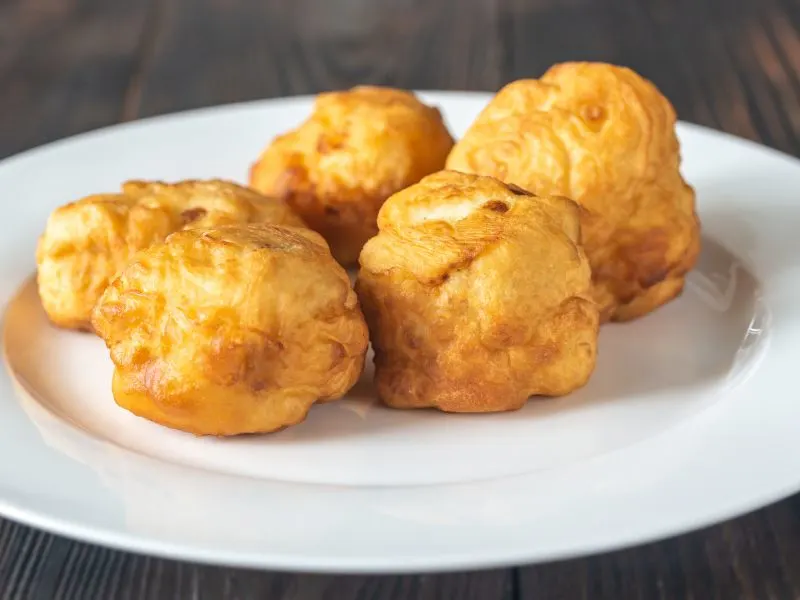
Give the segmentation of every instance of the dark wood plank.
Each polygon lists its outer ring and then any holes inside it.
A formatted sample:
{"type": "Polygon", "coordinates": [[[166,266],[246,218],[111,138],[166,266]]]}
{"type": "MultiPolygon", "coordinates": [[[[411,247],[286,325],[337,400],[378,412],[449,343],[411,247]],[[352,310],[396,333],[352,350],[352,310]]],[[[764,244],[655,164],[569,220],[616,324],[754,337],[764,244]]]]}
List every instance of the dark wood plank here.
{"type": "Polygon", "coordinates": [[[442,575],[379,577],[296,575],[201,566],[122,553],[70,541],[5,522],[0,529],[0,541],[5,551],[0,558],[0,598],[46,598],[65,599],[121,598],[135,600],[170,598],[248,599],[252,598],[299,599],[333,598],[379,600],[458,598],[547,599],[590,598],[624,600],[638,598],[721,600],[740,598],[759,600],[800,597],[800,496],[740,519],[671,540],[604,555],[521,568],[517,597],[513,576],[508,570],[442,575]]]}
{"type": "Polygon", "coordinates": [[[6,0],[0,3],[0,90],[0,158],[30,147],[76,133],[110,124],[119,120],[123,100],[134,72],[148,4],[123,0],[41,0],[34,2],[23,0],[6,0]]]}
{"type": "Polygon", "coordinates": [[[71,541],[6,522],[0,523],[0,536],[12,534],[15,540],[0,538],[6,553],[0,555],[0,599],[45,598],[52,600],[154,600],[180,598],[203,600],[255,600],[265,598],[272,600],[412,600],[433,600],[457,598],[461,600],[513,600],[514,594],[511,569],[461,574],[393,576],[353,576],[295,575],[196,565],[124,553],[71,541]]]}
{"type": "Polygon", "coordinates": [[[687,600],[722,600],[737,599],[762,600],[800,597],[800,520],[794,499],[716,527],[663,542],[605,555],[525,568],[521,575],[521,598],[528,600],[543,598],[589,598],[687,600]]]}
{"type": "Polygon", "coordinates": [[[6,522],[2,522],[3,529],[7,530],[9,539],[0,548],[0,598],[10,598],[25,597],[25,589],[28,583],[38,579],[38,574],[47,566],[47,556],[54,538],[43,532],[26,528],[6,522]]]}
{"type": "Polygon", "coordinates": [[[799,62],[797,24],[790,21],[788,1],[720,0],[575,0],[566,3],[518,0],[510,3],[513,43],[512,78],[537,76],[554,62],[579,59],[601,60],[629,66],[653,80],[674,104],[681,118],[718,128],[795,153],[799,152],[800,117],[797,78],[799,62]]]}
{"type": "Polygon", "coordinates": [[[718,29],[722,44],[736,77],[744,91],[746,103],[757,124],[760,140],[774,147],[794,153],[800,152],[800,146],[790,116],[791,110],[796,112],[797,100],[782,65],[768,36],[764,24],[769,17],[776,18],[779,7],[770,1],[756,5],[745,0],[709,0],[711,21],[719,21],[718,29]],[[722,19],[723,15],[731,12],[739,16],[738,20],[722,19]]]}
{"type": "Polygon", "coordinates": [[[432,2],[428,0],[388,0],[378,3],[367,0],[352,0],[340,3],[304,0],[289,2],[254,2],[250,0],[171,0],[164,2],[162,28],[154,44],[152,64],[143,77],[139,115],[150,115],[197,107],[267,97],[309,93],[367,83],[413,88],[462,89],[496,89],[504,77],[500,21],[496,2],[464,0],[455,12],[453,2],[432,2]]]}

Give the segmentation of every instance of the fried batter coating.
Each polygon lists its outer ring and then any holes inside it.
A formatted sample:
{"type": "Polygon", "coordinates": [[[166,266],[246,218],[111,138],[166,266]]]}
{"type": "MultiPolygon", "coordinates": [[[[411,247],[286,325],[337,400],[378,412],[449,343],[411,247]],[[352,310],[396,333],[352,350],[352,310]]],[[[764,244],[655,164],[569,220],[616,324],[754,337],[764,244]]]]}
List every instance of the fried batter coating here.
{"type": "Polygon", "coordinates": [[[317,97],[312,115],[295,130],[275,138],[251,169],[250,184],[264,193],[285,199],[311,227],[326,238],[334,256],[345,266],[355,264],[363,244],[377,232],[376,216],[384,200],[395,192],[442,168],[453,142],[438,110],[422,103],[410,92],[388,88],[361,86],[348,91],[321,94],[317,97]]]}
{"type": "Polygon", "coordinates": [[[111,280],[129,261],[136,252],[164,239],[172,232],[189,227],[207,227],[226,224],[263,222],[303,227],[303,222],[283,201],[266,197],[250,189],[222,180],[190,181],[170,184],[160,182],[132,181],[123,184],[121,193],[90,196],[56,209],[50,216],[37,248],[38,279],[39,293],[45,310],[54,324],[67,328],[90,330],[90,316],[95,303],[111,280]]]}
{"type": "Polygon", "coordinates": [[[700,249],[700,225],[695,213],[694,190],[684,182],[679,171],[679,146],[675,131],[676,116],[672,106],[653,84],[628,69],[600,63],[567,63],[554,66],[539,80],[519,80],[504,87],[487,106],[448,157],[447,168],[493,176],[537,193],[564,195],[576,200],[585,210],[582,214],[582,240],[593,270],[594,296],[602,308],[602,320],[626,321],[643,315],[681,294],[685,274],[694,266],[700,249]]]}
{"type": "Polygon", "coordinates": [[[166,426],[200,435],[229,435],[273,431],[301,422],[314,402],[338,399],[354,385],[362,370],[369,338],[366,325],[346,272],[332,257],[325,241],[309,229],[256,224],[185,230],[170,235],[166,240],[139,253],[104,292],[93,313],[93,326],[108,346],[115,366],[112,391],[117,404],[137,415],[166,426]]]}
{"type": "Polygon", "coordinates": [[[580,244],[579,208],[573,201],[560,197],[538,197],[492,178],[445,171],[430,176],[389,198],[378,215],[379,234],[366,243],[360,257],[361,267],[356,286],[368,324],[375,353],[376,383],[379,396],[387,405],[398,408],[435,407],[447,412],[489,412],[519,409],[531,395],[559,396],[585,385],[595,365],[599,317],[597,306],[590,297],[591,271],[580,244]]]}

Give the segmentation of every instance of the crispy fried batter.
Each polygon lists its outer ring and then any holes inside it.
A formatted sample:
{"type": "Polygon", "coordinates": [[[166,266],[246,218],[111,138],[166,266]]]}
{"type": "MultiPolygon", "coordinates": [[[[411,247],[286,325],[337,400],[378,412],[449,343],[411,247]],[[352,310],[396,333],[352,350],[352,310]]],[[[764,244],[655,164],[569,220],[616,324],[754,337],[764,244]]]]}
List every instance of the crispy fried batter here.
{"type": "Polygon", "coordinates": [[[312,230],[259,224],[185,230],[170,235],[167,240],[139,253],[107,288],[93,312],[93,326],[109,347],[114,364],[113,393],[118,405],[162,425],[202,435],[226,435],[273,431],[301,422],[314,402],[338,399],[354,385],[362,370],[368,342],[367,327],[345,271],[336,263],[323,239],[312,230]]]}
{"type": "Polygon", "coordinates": [[[575,199],[585,210],[582,215],[583,242],[593,270],[595,299],[602,305],[603,319],[627,320],[639,317],[674,298],[682,291],[685,274],[694,266],[700,248],[700,233],[694,205],[694,191],[682,179],[679,170],[679,147],[675,132],[675,112],[670,104],[653,84],[628,69],[600,63],[566,63],[552,67],[540,80],[518,80],[501,89],[449,155],[446,168],[493,176],[541,194],[559,194],[575,199]]]}
{"type": "Polygon", "coordinates": [[[505,185],[497,179],[444,171],[430,176],[389,198],[377,217],[380,233],[366,244],[360,256],[361,268],[356,287],[368,322],[375,351],[376,381],[379,396],[387,405],[399,408],[435,407],[451,412],[488,412],[519,409],[531,395],[564,395],[586,383],[595,365],[599,317],[597,305],[590,299],[591,279],[589,263],[580,246],[579,207],[563,197],[536,197],[517,187],[505,185]]]}
{"type": "Polygon", "coordinates": [[[453,141],[438,110],[421,103],[412,93],[388,88],[361,86],[348,91],[322,94],[317,97],[312,115],[298,128],[274,139],[251,169],[250,184],[265,193],[286,199],[313,229],[321,233],[330,244],[334,256],[345,266],[355,263],[365,241],[377,233],[375,218],[384,200],[395,192],[442,168],[453,141]]]}
{"type": "Polygon", "coordinates": [[[90,196],[58,208],[51,214],[37,250],[39,292],[44,308],[52,322],[62,327],[89,330],[91,310],[111,279],[122,269],[137,251],[161,241],[172,232],[189,227],[206,227],[226,224],[259,222],[303,226],[303,222],[283,201],[265,197],[250,189],[222,180],[186,181],[173,184],[157,182],[131,181],[124,184],[121,193],[90,196]]]}

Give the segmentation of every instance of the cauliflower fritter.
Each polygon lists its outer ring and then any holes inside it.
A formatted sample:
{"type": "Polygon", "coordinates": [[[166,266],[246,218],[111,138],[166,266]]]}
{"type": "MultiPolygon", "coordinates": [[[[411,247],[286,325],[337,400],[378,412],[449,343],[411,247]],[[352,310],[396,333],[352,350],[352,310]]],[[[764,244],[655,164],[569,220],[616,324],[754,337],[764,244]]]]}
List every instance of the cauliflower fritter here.
{"type": "Polygon", "coordinates": [[[356,264],[363,243],[377,233],[376,216],[384,200],[395,192],[442,168],[453,142],[438,109],[424,105],[410,92],[388,88],[361,86],[348,91],[321,94],[317,97],[312,115],[295,130],[275,138],[251,168],[250,185],[264,193],[285,199],[311,227],[325,237],[335,258],[345,266],[356,264]]]}
{"type": "Polygon", "coordinates": [[[368,324],[375,353],[376,383],[379,396],[387,405],[398,408],[435,407],[447,412],[487,412],[519,409],[531,395],[559,396],[585,385],[595,365],[599,317],[597,306],[590,297],[591,275],[589,264],[579,244],[580,230],[577,204],[563,197],[539,197],[493,178],[445,171],[430,176],[387,199],[378,217],[379,234],[366,243],[360,257],[361,267],[356,286],[368,324]]]}
{"type": "Polygon", "coordinates": [[[109,284],[94,310],[92,322],[97,333],[105,340],[115,364],[112,392],[117,404],[137,415],[166,426],[200,435],[229,435],[273,431],[301,422],[314,402],[338,399],[353,386],[362,372],[369,334],[357,300],[345,270],[333,259],[325,241],[309,229],[258,224],[183,230],[143,251],[109,284]]]}
{"type": "Polygon", "coordinates": [[[695,213],[694,190],[681,178],[679,146],[675,131],[676,116],[672,106],[653,84],[628,69],[600,63],[567,63],[554,66],[539,80],[519,80],[504,87],[487,106],[448,157],[447,168],[497,177],[539,194],[565,195],[582,205],[582,240],[593,270],[594,296],[602,308],[602,319],[624,321],[644,315],[680,294],[686,273],[695,265],[700,246],[699,222],[695,213]]]}
{"type": "Polygon", "coordinates": [[[283,201],[266,197],[250,189],[226,181],[209,180],[205,181],[185,181],[173,184],[158,182],[132,181],[123,184],[121,193],[90,196],[56,209],[50,216],[37,248],[38,280],[39,292],[44,309],[53,323],[62,327],[89,330],[91,312],[96,302],[110,281],[128,262],[136,252],[165,239],[171,232],[190,227],[208,227],[226,224],[263,222],[303,227],[303,222],[283,201]]]}

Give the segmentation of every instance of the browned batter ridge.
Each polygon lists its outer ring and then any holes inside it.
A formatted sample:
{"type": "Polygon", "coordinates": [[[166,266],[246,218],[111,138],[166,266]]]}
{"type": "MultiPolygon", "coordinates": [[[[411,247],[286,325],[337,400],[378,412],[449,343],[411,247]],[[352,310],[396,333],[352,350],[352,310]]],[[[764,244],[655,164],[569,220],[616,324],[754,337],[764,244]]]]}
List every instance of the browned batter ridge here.
{"type": "Polygon", "coordinates": [[[100,296],[117,273],[123,269],[137,252],[163,240],[171,233],[186,228],[261,222],[297,226],[305,226],[303,222],[284,201],[266,197],[248,188],[224,180],[188,180],[174,183],[151,181],[130,181],[124,184],[120,193],[93,195],[58,208],[50,216],[37,248],[38,286],[43,306],[51,321],[61,327],[85,330],[91,330],[91,312],[100,296]]]}
{"type": "Polygon", "coordinates": [[[681,178],[679,146],[675,131],[676,115],[670,103],[654,85],[629,69],[601,63],[564,63],[550,68],[540,80],[516,80],[497,93],[449,155],[446,168],[493,176],[540,194],[555,194],[570,197],[581,205],[582,240],[593,270],[593,295],[600,305],[603,320],[629,320],[646,314],[680,294],[686,273],[694,266],[700,249],[700,226],[695,211],[694,191],[681,178]]]}
{"type": "Polygon", "coordinates": [[[354,385],[362,371],[368,343],[368,330],[346,272],[333,258],[323,238],[309,229],[259,224],[183,230],[141,252],[106,289],[93,313],[93,327],[108,345],[115,367],[112,390],[118,405],[159,424],[197,434],[224,435],[275,431],[302,421],[314,402],[338,399],[354,385]]]}
{"type": "Polygon", "coordinates": [[[579,206],[564,197],[531,195],[493,178],[446,171],[429,176],[387,200],[378,217],[379,234],[366,244],[360,257],[361,267],[356,287],[368,322],[375,353],[377,391],[382,401],[395,408],[434,407],[451,412],[487,412],[519,409],[531,395],[559,396],[585,385],[595,366],[599,318],[598,307],[591,297],[591,270],[580,244],[579,206]]]}
{"type": "Polygon", "coordinates": [[[274,139],[251,168],[250,184],[264,193],[285,199],[313,229],[321,233],[330,244],[333,255],[344,265],[355,265],[363,244],[377,233],[376,218],[381,205],[392,194],[443,168],[453,141],[438,110],[419,101],[413,93],[397,89],[369,86],[360,86],[350,90],[322,94],[317,97],[311,116],[296,129],[274,139]]]}

